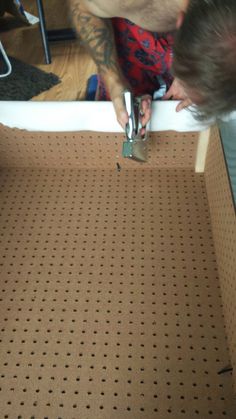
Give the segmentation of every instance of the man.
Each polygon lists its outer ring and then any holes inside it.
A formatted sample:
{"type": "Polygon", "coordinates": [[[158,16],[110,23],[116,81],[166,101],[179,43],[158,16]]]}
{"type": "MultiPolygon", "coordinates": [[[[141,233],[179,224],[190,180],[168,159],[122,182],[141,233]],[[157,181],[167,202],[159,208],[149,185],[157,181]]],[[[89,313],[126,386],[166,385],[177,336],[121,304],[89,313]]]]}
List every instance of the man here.
{"type": "MultiPolygon", "coordinates": [[[[160,48],[160,39],[163,46],[159,61],[163,62],[169,72],[171,68],[175,77],[164,99],[178,99],[182,101],[178,106],[177,111],[192,104],[197,104],[200,118],[220,115],[236,109],[236,0],[230,0],[69,0],[76,29],[81,39],[97,65],[100,74],[114,106],[118,121],[124,127],[128,119],[124,106],[122,94],[125,89],[133,89],[129,79],[129,70],[127,74],[120,66],[122,55],[126,54],[125,45],[122,45],[117,56],[117,46],[119,50],[119,31],[122,35],[123,42],[141,44],[139,40],[130,35],[130,26],[136,25],[135,31],[141,36],[143,30],[156,37],[156,45],[158,53],[160,48]],[[175,42],[170,34],[177,30],[175,42]],[[171,51],[173,46],[174,55],[173,64],[171,51]],[[162,33],[166,33],[166,38],[162,38],[162,33]],[[118,18],[118,25],[114,18],[118,18]]],[[[143,123],[145,125],[151,114],[149,97],[144,96],[143,105],[144,116],[143,123]]],[[[155,56],[155,51],[151,51],[149,55],[141,49],[142,53],[135,54],[144,65],[155,56]]],[[[127,53],[128,67],[134,67],[134,63],[127,53]]],[[[142,71],[143,76],[154,72],[146,70],[142,71]]],[[[148,41],[143,43],[142,48],[149,47],[148,41]]],[[[143,85],[143,80],[138,80],[139,86],[143,85]]],[[[133,49],[128,46],[128,53],[133,49]]]]}

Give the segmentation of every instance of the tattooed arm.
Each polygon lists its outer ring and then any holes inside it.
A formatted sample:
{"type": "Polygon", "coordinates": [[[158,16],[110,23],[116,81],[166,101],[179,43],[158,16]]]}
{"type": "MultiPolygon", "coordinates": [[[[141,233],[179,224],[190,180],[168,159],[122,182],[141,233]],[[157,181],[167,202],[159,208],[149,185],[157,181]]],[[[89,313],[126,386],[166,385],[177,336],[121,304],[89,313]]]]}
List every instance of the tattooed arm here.
{"type": "Polygon", "coordinates": [[[74,24],[81,40],[84,45],[97,65],[98,71],[102,76],[111,97],[119,123],[124,127],[128,120],[128,116],[123,103],[122,92],[128,87],[127,82],[123,77],[120,69],[118,63],[114,39],[113,30],[110,19],[98,17],[93,14],[85,4],[89,2],[93,3],[93,0],[87,0],[87,2],[78,0],[69,0],[72,12],[74,24]]]}

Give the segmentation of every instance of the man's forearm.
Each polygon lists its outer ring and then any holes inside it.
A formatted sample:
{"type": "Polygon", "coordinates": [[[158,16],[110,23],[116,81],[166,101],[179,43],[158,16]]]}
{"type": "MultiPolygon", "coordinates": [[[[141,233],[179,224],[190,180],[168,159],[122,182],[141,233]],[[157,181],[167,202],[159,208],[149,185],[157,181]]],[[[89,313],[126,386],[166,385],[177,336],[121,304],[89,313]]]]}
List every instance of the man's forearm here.
{"type": "Polygon", "coordinates": [[[102,76],[111,99],[113,103],[117,118],[117,119],[124,128],[128,121],[128,115],[124,105],[123,94],[125,89],[130,88],[126,80],[125,80],[119,67],[114,39],[113,30],[110,19],[98,17],[91,12],[89,7],[87,8],[82,0],[69,0],[70,2],[75,27],[83,44],[97,65],[98,71],[102,76]]]}
{"type": "Polygon", "coordinates": [[[97,17],[88,11],[86,9],[80,0],[70,0],[74,24],[83,44],[97,65],[98,70],[101,74],[108,75],[107,73],[113,73],[118,75],[120,73],[117,58],[114,40],[113,31],[110,20],[97,17]]]}

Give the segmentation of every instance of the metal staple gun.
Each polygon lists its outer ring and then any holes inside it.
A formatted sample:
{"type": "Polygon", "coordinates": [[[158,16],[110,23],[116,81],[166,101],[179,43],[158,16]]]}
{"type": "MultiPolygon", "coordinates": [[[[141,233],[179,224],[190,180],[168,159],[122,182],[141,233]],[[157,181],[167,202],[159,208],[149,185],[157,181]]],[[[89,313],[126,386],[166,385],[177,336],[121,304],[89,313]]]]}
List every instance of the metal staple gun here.
{"type": "Polygon", "coordinates": [[[130,91],[124,91],[124,100],[127,112],[128,112],[129,121],[126,126],[126,140],[123,144],[123,149],[122,153],[123,157],[132,159],[141,162],[146,162],[148,157],[148,149],[147,132],[146,127],[142,127],[141,118],[143,115],[141,107],[142,103],[142,97],[134,97],[130,91]]]}

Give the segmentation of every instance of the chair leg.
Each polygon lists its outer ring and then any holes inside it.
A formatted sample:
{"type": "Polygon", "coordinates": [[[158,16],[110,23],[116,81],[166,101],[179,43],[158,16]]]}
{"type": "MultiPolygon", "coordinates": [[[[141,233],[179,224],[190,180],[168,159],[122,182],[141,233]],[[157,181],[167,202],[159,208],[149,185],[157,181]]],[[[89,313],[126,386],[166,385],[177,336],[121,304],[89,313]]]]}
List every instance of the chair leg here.
{"type": "Polygon", "coordinates": [[[40,26],[41,33],[43,44],[45,54],[45,58],[46,64],[50,64],[51,62],[51,55],[50,50],[47,33],[46,26],[45,18],[42,0],[37,0],[37,4],[39,16],[40,26]]]}

